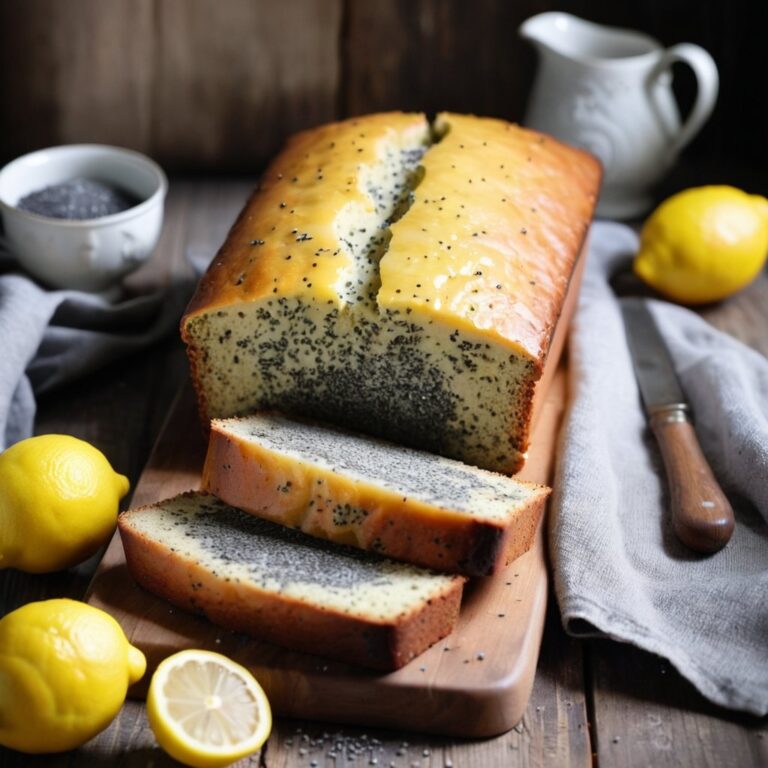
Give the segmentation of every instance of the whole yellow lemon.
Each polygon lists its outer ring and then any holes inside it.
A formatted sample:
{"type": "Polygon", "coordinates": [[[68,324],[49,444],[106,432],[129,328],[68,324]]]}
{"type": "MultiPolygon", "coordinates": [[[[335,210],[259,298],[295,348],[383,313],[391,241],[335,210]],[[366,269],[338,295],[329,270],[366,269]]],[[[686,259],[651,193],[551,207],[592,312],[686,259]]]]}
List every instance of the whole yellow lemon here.
{"type": "Polygon", "coordinates": [[[0,745],[28,753],[49,753],[72,749],[84,743],[109,725],[122,706],[129,685],[143,676],[147,662],[141,651],[129,644],[119,624],[105,612],[83,603],[67,599],[55,599],[27,604],[0,619],[0,745]]]}
{"type": "Polygon", "coordinates": [[[749,194],[730,186],[708,186],[685,190],[667,199],[651,215],[642,229],[640,249],[634,262],[634,272],[648,284],[673,301],[691,305],[708,303],[722,300],[748,285],[759,274],[768,253],[768,200],[762,196],[749,194]]]}
{"type": "Polygon", "coordinates": [[[62,569],[81,562],[97,551],[115,529],[119,500],[128,492],[128,478],[115,472],[103,454],[88,443],[71,436],[50,434],[20,441],[0,454],[0,568],[13,567],[32,573],[43,573],[62,569]]]}

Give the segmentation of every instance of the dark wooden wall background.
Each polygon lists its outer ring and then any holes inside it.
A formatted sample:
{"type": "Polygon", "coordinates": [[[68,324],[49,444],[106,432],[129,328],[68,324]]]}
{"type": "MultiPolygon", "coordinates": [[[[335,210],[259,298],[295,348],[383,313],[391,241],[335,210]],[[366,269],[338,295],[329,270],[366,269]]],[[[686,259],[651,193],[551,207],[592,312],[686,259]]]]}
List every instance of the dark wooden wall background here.
{"type": "MultiPolygon", "coordinates": [[[[683,156],[694,177],[717,182],[721,173],[768,176],[768,60],[764,39],[768,23],[767,0],[563,0],[559,3],[534,0],[0,0],[0,161],[32,149],[60,143],[95,141],[128,146],[149,153],[171,170],[248,173],[258,170],[291,131],[339,117],[382,109],[457,110],[521,120],[535,67],[535,53],[517,37],[517,27],[526,17],[549,8],[568,11],[599,22],[642,29],[668,44],[689,40],[705,46],[717,60],[721,76],[721,96],[712,120],[683,156]]],[[[678,89],[684,104],[692,99],[692,77],[681,69],[678,89]]]]}

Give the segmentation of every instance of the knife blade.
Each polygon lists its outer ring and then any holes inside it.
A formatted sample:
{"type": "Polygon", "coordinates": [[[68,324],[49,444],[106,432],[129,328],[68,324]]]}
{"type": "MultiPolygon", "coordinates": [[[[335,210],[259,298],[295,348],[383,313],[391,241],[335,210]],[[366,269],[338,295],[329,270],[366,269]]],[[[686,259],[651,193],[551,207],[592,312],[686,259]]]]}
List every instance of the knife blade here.
{"type": "Polygon", "coordinates": [[[660,447],[670,491],[672,525],[677,537],[690,549],[703,553],[711,553],[723,548],[730,538],[735,524],[733,509],[721,489],[702,451],[690,418],[690,410],[674,370],[667,347],[645,302],[639,299],[622,299],[621,306],[627,340],[642,398],[651,428],[660,447]]]}

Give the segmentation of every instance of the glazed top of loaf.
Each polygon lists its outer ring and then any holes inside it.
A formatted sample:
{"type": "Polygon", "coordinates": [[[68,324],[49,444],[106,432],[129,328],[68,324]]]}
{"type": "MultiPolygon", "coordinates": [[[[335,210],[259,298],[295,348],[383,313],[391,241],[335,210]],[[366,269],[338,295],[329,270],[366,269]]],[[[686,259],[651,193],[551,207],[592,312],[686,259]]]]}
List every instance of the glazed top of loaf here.
{"type": "Polygon", "coordinates": [[[382,311],[406,311],[450,323],[453,327],[480,332],[541,363],[594,208],[600,180],[600,166],[592,156],[543,135],[497,119],[442,113],[431,127],[421,114],[385,113],[330,124],[295,135],[271,165],[202,280],[183,321],[201,313],[262,299],[289,297],[341,306],[354,301],[358,282],[382,311]],[[420,166],[409,176],[398,215],[375,216],[386,208],[378,198],[381,177],[398,161],[420,166]],[[354,254],[354,237],[371,238],[376,227],[382,232],[383,252],[374,265],[375,279],[360,277],[354,254]]]}

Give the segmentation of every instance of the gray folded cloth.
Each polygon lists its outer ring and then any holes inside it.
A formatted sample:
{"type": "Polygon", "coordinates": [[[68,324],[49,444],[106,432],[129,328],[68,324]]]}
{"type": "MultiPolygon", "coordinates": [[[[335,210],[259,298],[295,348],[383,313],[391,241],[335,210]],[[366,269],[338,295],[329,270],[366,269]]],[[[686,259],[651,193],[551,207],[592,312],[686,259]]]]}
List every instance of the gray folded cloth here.
{"type": "Polygon", "coordinates": [[[128,296],[121,290],[95,294],[71,290],[47,290],[19,271],[13,257],[0,251],[0,450],[32,434],[36,409],[35,396],[93,371],[99,367],[144,348],[176,329],[181,315],[193,288],[192,279],[175,283],[168,288],[137,296],[128,296]]]}
{"type": "Polygon", "coordinates": [[[570,339],[569,356],[570,397],[561,438],[549,537],[557,597],[566,629],[575,635],[608,637],[633,644],[668,659],[703,695],[720,705],[760,715],[768,713],[768,385],[768,360],[712,327],[693,312],[665,302],[649,300],[649,308],[670,351],[680,382],[693,411],[695,425],[703,450],[736,512],[736,529],[729,544],[717,554],[702,557],[687,550],[673,535],[668,512],[668,493],[659,451],[648,428],[628,351],[619,302],[607,281],[638,249],[637,235],[623,225],[600,221],[593,226],[585,276],[570,339]]]}

